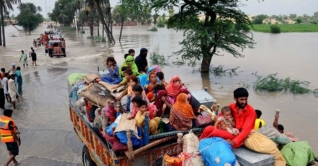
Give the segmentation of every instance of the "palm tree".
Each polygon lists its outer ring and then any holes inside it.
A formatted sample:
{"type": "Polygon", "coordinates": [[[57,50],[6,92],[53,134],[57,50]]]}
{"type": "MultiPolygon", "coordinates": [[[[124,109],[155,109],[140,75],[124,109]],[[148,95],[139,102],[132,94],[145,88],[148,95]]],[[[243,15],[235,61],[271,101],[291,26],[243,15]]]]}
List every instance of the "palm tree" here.
{"type": "Polygon", "coordinates": [[[20,4],[21,2],[21,0],[0,0],[0,4],[1,24],[2,31],[3,45],[4,48],[6,46],[5,37],[4,22],[4,12],[8,13],[9,10],[13,10],[13,5],[16,4],[20,4]]]}

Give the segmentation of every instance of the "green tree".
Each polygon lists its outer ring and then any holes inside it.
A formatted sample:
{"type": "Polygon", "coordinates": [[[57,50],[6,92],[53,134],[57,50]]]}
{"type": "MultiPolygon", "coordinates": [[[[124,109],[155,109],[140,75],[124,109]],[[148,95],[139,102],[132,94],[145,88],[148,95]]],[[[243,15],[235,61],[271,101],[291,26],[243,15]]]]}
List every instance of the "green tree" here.
{"type": "Polygon", "coordinates": [[[264,20],[269,17],[266,15],[261,14],[261,15],[254,16],[253,19],[252,23],[255,24],[263,24],[263,20],[264,20]]]}
{"type": "Polygon", "coordinates": [[[74,17],[75,13],[76,10],[80,9],[80,2],[75,0],[59,0],[55,2],[55,4],[54,8],[50,14],[49,12],[49,16],[52,21],[58,22],[64,25],[64,26],[68,26],[72,24],[73,22],[74,17]]]}
{"type": "Polygon", "coordinates": [[[294,20],[297,18],[297,14],[290,14],[289,17],[289,19],[294,20]]]}
{"type": "Polygon", "coordinates": [[[9,10],[13,10],[13,5],[18,4],[22,3],[21,2],[20,0],[0,0],[0,10],[1,20],[0,37],[0,45],[3,45],[4,48],[6,46],[5,33],[4,24],[5,26],[4,17],[4,13],[9,13],[9,10]],[[1,28],[2,30],[2,35],[1,32],[1,28]],[[3,44],[2,42],[3,40],[3,44]]]}
{"type": "Polygon", "coordinates": [[[297,17],[296,22],[298,24],[302,23],[302,21],[299,17],[298,19],[297,17]]]}
{"type": "Polygon", "coordinates": [[[170,17],[172,17],[174,14],[174,10],[173,6],[170,6],[168,10],[169,16],[170,17]]]}
{"type": "Polygon", "coordinates": [[[21,3],[18,7],[18,8],[20,11],[19,15],[16,18],[18,22],[18,25],[22,26],[24,30],[29,32],[30,35],[31,31],[37,28],[39,24],[43,22],[43,16],[39,13],[37,13],[41,11],[41,9],[40,7],[36,7],[33,3],[21,3]]]}
{"type": "Polygon", "coordinates": [[[271,33],[281,33],[281,30],[279,26],[277,25],[271,25],[270,29],[271,27],[271,33]]]}
{"type": "Polygon", "coordinates": [[[121,6],[123,5],[116,5],[113,10],[112,13],[112,17],[114,21],[118,24],[119,23],[121,23],[122,18],[124,11],[123,7],[121,6]]]}
{"type": "MultiPolygon", "coordinates": [[[[252,48],[254,43],[248,29],[248,25],[251,25],[248,16],[239,9],[239,0],[221,0],[205,1],[201,0],[194,1],[186,0],[178,1],[183,4],[179,12],[174,14],[173,16],[168,19],[168,27],[173,28],[177,30],[184,29],[186,38],[181,42],[182,48],[177,54],[181,55],[184,60],[188,60],[194,65],[196,61],[201,60],[201,72],[209,72],[212,57],[217,53],[217,50],[222,50],[230,53],[236,57],[242,56],[241,51],[237,51],[238,48],[243,49],[247,47],[252,48]],[[205,13],[205,19],[201,21],[197,18],[200,13],[205,13]]],[[[152,5],[155,10],[166,10],[175,4],[176,0],[152,0],[152,5]]]]}
{"type": "Polygon", "coordinates": [[[157,23],[157,20],[159,16],[157,12],[151,17],[153,17],[154,25],[158,24],[157,23]]]}

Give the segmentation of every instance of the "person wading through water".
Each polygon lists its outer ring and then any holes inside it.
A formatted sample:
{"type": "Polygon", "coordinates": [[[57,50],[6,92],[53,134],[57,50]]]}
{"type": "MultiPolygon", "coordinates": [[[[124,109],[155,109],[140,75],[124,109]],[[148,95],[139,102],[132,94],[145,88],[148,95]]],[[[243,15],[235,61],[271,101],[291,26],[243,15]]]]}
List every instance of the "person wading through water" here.
{"type": "Polygon", "coordinates": [[[19,153],[19,147],[21,143],[19,136],[19,132],[15,122],[11,117],[13,112],[14,111],[10,109],[6,109],[3,111],[3,115],[0,119],[0,129],[1,141],[6,144],[7,148],[7,149],[9,152],[9,156],[10,156],[8,160],[5,164],[5,166],[8,166],[12,160],[15,166],[19,164],[15,158],[19,153]]]}
{"type": "Polygon", "coordinates": [[[27,53],[26,55],[22,49],[20,58],[19,62],[21,62],[22,60],[23,66],[23,67],[27,66],[28,67],[27,57],[27,53]]]}
{"type": "Polygon", "coordinates": [[[31,51],[30,56],[32,60],[32,66],[37,66],[36,62],[37,58],[37,56],[33,48],[31,46],[31,51]]]}

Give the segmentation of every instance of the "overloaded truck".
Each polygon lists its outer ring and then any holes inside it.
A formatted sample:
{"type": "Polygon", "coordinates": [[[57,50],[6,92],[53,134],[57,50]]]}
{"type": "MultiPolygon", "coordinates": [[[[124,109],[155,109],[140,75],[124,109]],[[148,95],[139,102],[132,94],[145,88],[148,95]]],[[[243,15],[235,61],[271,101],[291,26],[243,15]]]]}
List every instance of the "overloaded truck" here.
{"type": "MultiPolygon", "coordinates": [[[[132,137],[135,126],[132,125],[135,120],[126,121],[120,126],[126,128],[125,132],[127,139],[127,144],[121,143],[115,135],[110,136],[99,129],[94,127],[93,123],[90,119],[90,110],[93,106],[94,108],[107,106],[107,101],[110,98],[114,98],[108,93],[106,88],[99,85],[95,85],[105,92],[97,92],[95,87],[95,93],[86,89],[78,96],[72,92],[74,89],[74,83],[71,83],[68,79],[69,95],[69,108],[70,118],[73,124],[75,133],[76,133],[80,141],[84,143],[82,151],[82,161],[84,166],[112,166],[110,165],[119,166],[143,166],[164,165],[164,161],[163,159],[166,154],[173,156],[179,154],[182,150],[182,141],[180,141],[180,135],[189,133],[189,130],[185,131],[173,131],[152,135],[144,136],[145,133],[141,134],[141,139],[147,139],[145,144],[138,146],[132,146],[132,137]],[[79,98],[82,97],[84,104],[79,104],[79,98]]],[[[264,154],[255,153],[244,148],[234,150],[237,157],[237,159],[243,166],[256,165],[262,166],[273,165],[274,161],[273,156],[264,154]]],[[[197,91],[190,91],[196,105],[200,108],[201,105],[207,106],[203,108],[210,108],[216,101],[213,97],[204,90],[199,90],[197,91]]],[[[199,137],[205,126],[213,124],[213,118],[211,117],[212,121],[210,121],[206,124],[190,129],[194,134],[199,137]]],[[[94,79],[85,78],[84,73],[84,82],[94,85],[99,83],[92,83],[94,79]]],[[[121,120],[127,119],[129,113],[123,113],[121,120]]],[[[112,128],[114,134],[120,125],[118,125],[116,129],[112,128]]],[[[76,77],[72,76],[72,80],[76,77]]],[[[203,110],[207,112],[211,110],[203,110]]],[[[146,122],[144,127],[147,126],[146,122]]]]}

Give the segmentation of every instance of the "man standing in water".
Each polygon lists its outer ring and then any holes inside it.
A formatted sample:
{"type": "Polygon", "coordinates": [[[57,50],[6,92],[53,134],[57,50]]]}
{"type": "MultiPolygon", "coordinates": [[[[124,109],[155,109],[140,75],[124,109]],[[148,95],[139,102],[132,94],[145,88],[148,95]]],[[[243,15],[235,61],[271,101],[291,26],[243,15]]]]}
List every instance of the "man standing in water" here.
{"type": "Polygon", "coordinates": [[[16,64],[14,63],[12,63],[12,67],[11,68],[8,72],[9,75],[15,74],[16,68],[16,64]]]}
{"type": "Polygon", "coordinates": [[[23,66],[23,67],[27,66],[28,68],[27,55],[23,52],[25,51],[21,50],[21,54],[19,62],[21,62],[22,60],[23,66]]]}
{"type": "Polygon", "coordinates": [[[19,101],[18,91],[15,83],[15,74],[13,74],[10,77],[9,81],[8,79],[8,92],[10,96],[12,105],[13,105],[13,109],[16,109],[16,101],[20,102],[19,101]]]}
{"type": "Polygon", "coordinates": [[[139,73],[146,73],[148,68],[147,56],[148,50],[145,48],[141,48],[140,53],[135,59],[135,62],[138,68],[139,73]]]}
{"type": "Polygon", "coordinates": [[[33,48],[31,46],[31,51],[30,56],[32,60],[32,66],[37,66],[36,62],[37,58],[36,54],[33,48]]]}
{"type": "Polygon", "coordinates": [[[0,119],[0,127],[1,141],[5,143],[9,152],[10,157],[6,163],[5,162],[5,166],[8,166],[13,160],[14,165],[17,165],[18,163],[16,159],[14,158],[19,154],[19,150],[20,142],[19,133],[15,122],[11,117],[13,112],[14,111],[10,109],[6,109],[3,111],[3,115],[0,119]]]}

